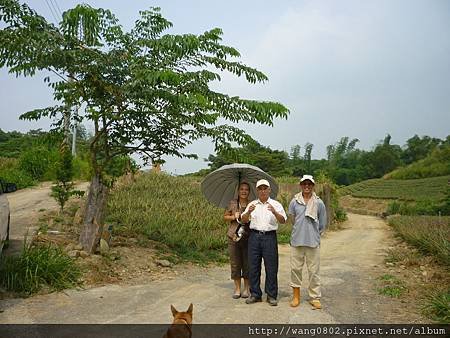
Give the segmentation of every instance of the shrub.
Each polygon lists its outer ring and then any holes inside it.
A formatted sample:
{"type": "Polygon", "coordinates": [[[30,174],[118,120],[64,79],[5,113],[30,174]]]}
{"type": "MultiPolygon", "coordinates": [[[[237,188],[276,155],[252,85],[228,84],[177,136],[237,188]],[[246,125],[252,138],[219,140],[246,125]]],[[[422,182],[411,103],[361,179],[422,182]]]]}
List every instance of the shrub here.
{"type": "Polygon", "coordinates": [[[44,176],[44,174],[48,171],[50,160],[49,162],[50,152],[46,148],[42,147],[34,147],[22,153],[19,159],[19,168],[31,176],[34,180],[41,180],[44,176]]]}
{"type": "Polygon", "coordinates": [[[35,180],[28,174],[19,168],[19,163],[17,159],[9,158],[0,158],[0,178],[7,182],[14,183],[17,185],[18,189],[21,189],[35,184],[35,180]]]}
{"type": "Polygon", "coordinates": [[[37,292],[43,287],[48,287],[52,290],[60,290],[72,287],[76,285],[81,274],[80,270],[71,258],[63,251],[59,247],[45,246],[34,246],[29,248],[25,247],[20,256],[0,256],[0,286],[8,291],[12,291],[30,295],[37,292]]]}
{"type": "Polygon", "coordinates": [[[57,201],[60,206],[60,210],[63,212],[64,206],[71,196],[83,196],[84,192],[79,190],[74,190],[74,185],[72,181],[73,177],[73,158],[71,153],[67,145],[63,144],[61,147],[58,161],[56,165],[56,176],[57,182],[52,188],[51,196],[57,201]]]}

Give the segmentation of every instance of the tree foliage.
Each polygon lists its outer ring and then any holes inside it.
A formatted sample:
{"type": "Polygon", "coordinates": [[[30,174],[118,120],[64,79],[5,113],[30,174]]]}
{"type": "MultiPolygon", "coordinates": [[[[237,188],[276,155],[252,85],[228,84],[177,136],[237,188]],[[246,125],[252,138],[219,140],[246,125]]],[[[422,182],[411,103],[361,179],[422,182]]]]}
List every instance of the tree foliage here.
{"type": "MultiPolygon", "coordinates": [[[[288,109],[278,102],[249,100],[210,90],[211,81],[220,81],[222,72],[227,72],[239,77],[243,75],[249,83],[265,82],[267,78],[263,73],[238,61],[240,54],[236,49],[221,43],[222,29],[215,28],[199,35],[189,34],[172,35],[163,33],[173,25],[161,15],[159,7],[140,12],[140,17],[130,31],[125,31],[116,18],[109,10],[93,8],[87,5],[81,5],[64,13],[62,22],[58,27],[48,22],[28,6],[15,0],[3,0],[0,6],[0,21],[5,28],[0,31],[0,67],[7,67],[12,74],[29,76],[40,70],[54,71],[58,78],[47,78],[58,105],[34,110],[21,115],[25,119],[55,118],[55,128],[61,128],[67,107],[86,106],[86,110],[75,118],[80,122],[86,119],[94,123],[94,134],[90,144],[90,159],[93,171],[85,223],[88,229],[93,224],[100,225],[109,183],[105,174],[114,159],[136,153],[146,162],[164,162],[163,156],[169,155],[196,158],[195,154],[186,153],[184,148],[196,140],[206,137],[212,138],[217,151],[230,148],[233,143],[247,145],[252,139],[245,131],[232,125],[240,121],[272,125],[275,118],[287,118],[288,109]]],[[[88,238],[97,235],[89,230],[88,238]]]]}
{"type": "Polygon", "coordinates": [[[8,0],[0,8],[0,18],[7,27],[0,34],[0,66],[6,66],[16,75],[31,75],[39,69],[53,70],[64,75],[72,74],[74,81],[59,80],[50,83],[56,100],[61,101],[60,105],[35,110],[24,114],[22,118],[37,119],[46,116],[57,118],[56,127],[62,124],[61,116],[68,105],[87,105],[86,113],[78,118],[94,121],[95,133],[91,148],[95,155],[94,166],[99,172],[113,157],[138,152],[148,161],[161,161],[164,155],[196,157],[182,152],[184,148],[195,140],[211,136],[218,150],[228,146],[231,142],[246,143],[251,139],[244,131],[231,125],[219,125],[219,119],[231,122],[243,121],[271,125],[274,118],[285,118],[289,111],[279,103],[248,100],[216,92],[209,88],[210,82],[220,80],[220,71],[227,71],[239,76],[244,76],[250,83],[263,82],[268,79],[263,73],[232,59],[241,56],[236,49],[221,44],[222,31],[216,28],[197,36],[192,34],[176,35],[162,34],[173,25],[162,16],[158,8],[140,12],[140,16],[131,32],[125,32],[111,12],[103,9],[94,9],[84,5],[64,13],[64,18],[60,28],[49,23],[26,5],[19,5],[18,1],[8,0]],[[83,33],[84,37],[88,36],[89,46],[73,34],[73,29],[79,26],[79,11],[89,15],[92,34],[83,33]]]}

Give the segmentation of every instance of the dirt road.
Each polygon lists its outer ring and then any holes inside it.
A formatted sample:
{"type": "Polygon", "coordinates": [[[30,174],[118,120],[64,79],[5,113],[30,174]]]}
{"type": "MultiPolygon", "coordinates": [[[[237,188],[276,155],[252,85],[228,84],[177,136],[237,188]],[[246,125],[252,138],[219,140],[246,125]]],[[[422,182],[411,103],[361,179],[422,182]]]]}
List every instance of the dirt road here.
{"type": "Polygon", "coordinates": [[[194,323],[389,323],[405,323],[424,322],[414,311],[409,312],[409,306],[398,300],[378,295],[376,289],[376,280],[383,272],[383,261],[386,249],[391,245],[393,240],[390,228],[380,219],[374,217],[349,214],[349,219],[344,225],[344,230],[326,233],[322,241],[321,256],[321,273],[323,289],[323,309],[314,311],[308,306],[306,288],[302,288],[301,303],[298,308],[290,308],[288,303],[291,295],[289,284],[289,245],[279,246],[280,259],[279,282],[279,306],[271,307],[266,302],[248,305],[241,299],[235,300],[231,298],[232,282],[229,278],[229,266],[208,268],[175,266],[176,278],[156,281],[143,285],[112,285],[84,290],[68,290],[64,292],[38,296],[26,299],[15,299],[0,301],[0,323],[167,323],[171,321],[170,304],[174,304],[179,310],[185,310],[192,301],[194,305],[194,323]]]}
{"type": "MultiPolygon", "coordinates": [[[[52,210],[57,210],[59,207],[57,203],[50,195],[52,183],[50,182],[43,182],[36,187],[28,188],[7,194],[7,196],[10,206],[11,219],[10,234],[10,246],[8,250],[8,254],[18,252],[22,247],[24,238],[27,234],[31,235],[35,231],[39,216],[42,212],[52,210]]],[[[87,190],[88,182],[78,183],[76,187],[81,190],[87,190]]]]}

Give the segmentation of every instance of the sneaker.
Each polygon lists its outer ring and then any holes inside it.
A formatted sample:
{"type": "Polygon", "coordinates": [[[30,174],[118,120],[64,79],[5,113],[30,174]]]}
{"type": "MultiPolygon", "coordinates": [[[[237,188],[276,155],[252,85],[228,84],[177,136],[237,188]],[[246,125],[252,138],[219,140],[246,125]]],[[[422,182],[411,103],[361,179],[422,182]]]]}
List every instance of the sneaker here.
{"type": "Polygon", "coordinates": [[[310,300],[309,302],[312,307],[313,310],[319,309],[323,308],[321,307],[321,303],[319,299],[312,299],[314,300],[310,300]]]}
{"type": "Polygon", "coordinates": [[[258,298],[252,295],[247,299],[245,300],[246,304],[251,304],[259,302],[263,301],[262,300],[261,298],[258,298]]]}
{"type": "Polygon", "coordinates": [[[268,302],[270,306],[277,306],[278,303],[276,299],[269,296],[267,298],[267,302],[268,302]]]}

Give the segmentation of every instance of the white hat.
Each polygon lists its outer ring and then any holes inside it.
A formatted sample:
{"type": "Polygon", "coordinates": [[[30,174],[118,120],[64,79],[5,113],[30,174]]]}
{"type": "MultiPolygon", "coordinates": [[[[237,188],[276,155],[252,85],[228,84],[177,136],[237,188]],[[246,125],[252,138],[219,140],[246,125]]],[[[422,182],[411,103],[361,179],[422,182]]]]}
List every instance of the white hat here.
{"type": "Polygon", "coordinates": [[[312,175],[303,175],[301,179],[300,178],[300,183],[301,183],[306,180],[308,180],[312,182],[314,185],[315,183],[314,179],[312,175]]]}
{"type": "Polygon", "coordinates": [[[262,180],[258,180],[256,184],[256,188],[257,188],[262,185],[266,185],[266,186],[270,187],[270,185],[268,181],[264,179],[260,179],[262,180]]]}

